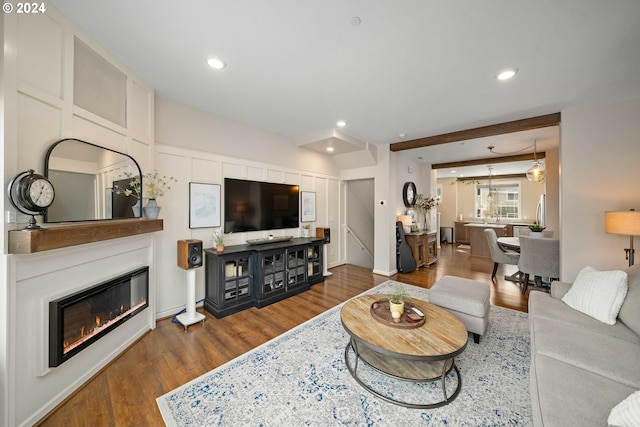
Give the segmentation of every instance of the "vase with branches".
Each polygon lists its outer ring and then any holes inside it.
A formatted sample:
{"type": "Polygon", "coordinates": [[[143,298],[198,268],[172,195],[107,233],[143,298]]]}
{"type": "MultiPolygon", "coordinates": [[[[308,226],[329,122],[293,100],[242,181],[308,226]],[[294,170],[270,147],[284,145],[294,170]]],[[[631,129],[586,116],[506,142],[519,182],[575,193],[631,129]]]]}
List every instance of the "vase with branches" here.
{"type": "Polygon", "coordinates": [[[416,202],[415,206],[421,210],[424,218],[424,224],[423,228],[426,232],[430,230],[430,211],[438,204],[435,196],[426,196],[422,194],[418,194],[416,198],[416,202]]]}
{"type": "MultiPolygon", "coordinates": [[[[152,172],[142,175],[143,179],[138,175],[128,172],[123,173],[124,178],[129,179],[129,184],[125,187],[114,184],[112,191],[117,194],[122,194],[128,197],[133,197],[140,201],[145,194],[149,200],[148,203],[144,208],[144,212],[148,219],[155,219],[159,216],[160,207],[157,205],[156,198],[164,195],[171,187],[172,182],[177,183],[177,180],[173,177],[162,176],[155,170],[152,172]],[[144,188],[142,188],[141,181],[144,183],[144,188]]],[[[139,209],[140,203],[136,203],[139,209]]]]}
{"type": "Polygon", "coordinates": [[[124,195],[128,197],[133,197],[137,199],[141,199],[141,185],[140,176],[129,172],[123,173],[124,179],[129,179],[128,187],[122,187],[117,184],[114,184],[112,190],[116,194],[120,194],[124,195]]]}

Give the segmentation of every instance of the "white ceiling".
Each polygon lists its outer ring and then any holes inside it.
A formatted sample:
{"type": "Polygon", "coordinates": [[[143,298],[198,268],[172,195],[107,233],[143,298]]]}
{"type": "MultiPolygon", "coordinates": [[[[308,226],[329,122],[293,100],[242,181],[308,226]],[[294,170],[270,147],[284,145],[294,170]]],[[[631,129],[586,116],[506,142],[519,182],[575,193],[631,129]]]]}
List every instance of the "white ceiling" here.
{"type": "MultiPolygon", "coordinates": [[[[462,130],[640,96],[640,0],[539,0],[533,1],[495,0],[489,1],[467,0],[272,0],[190,0],[186,2],[163,0],[50,0],[57,8],[156,89],[157,95],[292,138],[299,145],[318,142],[314,135],[331,135],[339,118],[348,122],[340,132],[362,143],[384,144],[462,130]],[[520,71],[512,81],[500,82],[494,76],[505,67],[517,67],[520,71]],[[208,57],[221,57],[228,67],[216,72],[206,64],[208,57]],[[351,25],[355,16],[362,22],[357,26],[351,25]]],[[[466,160],[474,149],[488,153],[486,140],[477,145],[456,143],[406,155],[443,161],[466,160]]],[[[543,147],[548,141],[530,134],[518,142],[516,134],[504,140],[505,151],[513,151],[537,139],[543,147]]]]}

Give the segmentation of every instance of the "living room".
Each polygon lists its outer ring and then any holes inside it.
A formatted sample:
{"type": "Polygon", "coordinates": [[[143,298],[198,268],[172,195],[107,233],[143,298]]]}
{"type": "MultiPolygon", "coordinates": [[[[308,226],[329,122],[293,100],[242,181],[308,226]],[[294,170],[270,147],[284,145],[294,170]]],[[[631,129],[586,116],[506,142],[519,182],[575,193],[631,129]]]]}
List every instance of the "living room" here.
{"type": "MultiPolygon", "coordinates": [[[[4,122],[3,174],[6,183],[18,172],[31,168],[43,174],[45,153],[52,143],[66,137],[78,138],[132,155],[145,173],[156,170],[179,181],[160,201],[163,232],[94,244],[90,252],[79,246],[31,255],[9,254],[7,233],[25,225],[3,221],[5,240],[2,268],[4,278],[0,292],[0,338],[2,425],[32,425],[152,327],[157,319],[172,315],[185,306],[184,272],[176,267],[175,241],[187,238],[201,239],[210,248],[214,229],[189,229],[189,182],[222,184],[224,176],[299,184],[302,190],[315,192],[317,216],[313,226],[330,227],[333,241],[327,255],[330,268],[345,263],[341,231],[341,186],[344,181],[374,178],[375,200],[387,202],[374,208],[374,272],[386,277],[395,273],[395,217],[403,211],[402,186],[408,180],[415,181],[419,192],[434,194],[436,185],[429,166],[389,151],[390,142],[378,144],[367,143],[358,151],[335,158],[298,146],[295,138],[206,111],[194,100],[167,96],[152,81],[133,72],[127,58],[111,50],[89,35],[90,22],[77,22],[56,9],[55,3],[46,3],[47,13],[30,15],[4,14],[3,98],[4,122]],[[44,301],[80,287],[83,281],[93,283],[142,264],[150,266],[151,306],[140,320],[133,321],[85,355],[77,356],[73,366],[52,371],[45,362],[44,315],[30,316],[32,312],[43,312],[44,301]],[[119,125],[73,105],[73,53],[75,40],[80,40],[126,76],[128,83],[127,126],[119,125]],[[66,288],[52,288],[47,284],[65,280],[66,288]],[[408,167],[419,172],[408,176],[408,167]]],[[[591,265],[600,269],[623,269],[626,265],[623,249],[629,238],[604,233],[604,211],[637,208],[640,191],[634,184],[640,177],[637,161],[640,156],[640,101],[638,29],[624,27],[628,34],[613,45],[594,49],[585,65],[608,62],[612,50],[622,51],[625,63],[608,63],[618,73],[613,77],[596,75],[597,83],[583,84],[562,80],[555,85],[572,87],[574,102],[568,99],[527,104],[520,110],[505,114],[489,109],[459,123],[433,124],[428,133],[411,136],[416,138],[557,112],[561,114],[558,175],[560,215],[557,233],[561,243],[561,279],[571,282],[584,266],[591,265]]],[[[197,299],[204,297],[204,270],[196,271],[197,299]]],[[[248,235],[238,234],[225,235],[226,245],[242,244],[248,235]]],[[[561,51],[550,57],[569,63],[574,52],[561,51]]],[[[636,5],[624,3],[626,9],[615,18],[634,16],[636,5]]],[[[584,8],[589,14],[608,13],[594,2],[584,8]]],[[[588,67],[571,77],[578,79],[595,71],[588,67]]],[[[4,197],[4,212],[15,211],[4,197]]],[[[615,24],[606,24],[607,31],[615,33],[615,24]]],[[[553,92],[556,88],[541,87],[539,92],[553,92]]],[[[219,102],[233,104],[233,99],[223,99],[219,102]]],[[[397,142],[395,133],[386,139],[397,142]]],[[[215,96],[202,91],[204,98],[215,96]]]]}

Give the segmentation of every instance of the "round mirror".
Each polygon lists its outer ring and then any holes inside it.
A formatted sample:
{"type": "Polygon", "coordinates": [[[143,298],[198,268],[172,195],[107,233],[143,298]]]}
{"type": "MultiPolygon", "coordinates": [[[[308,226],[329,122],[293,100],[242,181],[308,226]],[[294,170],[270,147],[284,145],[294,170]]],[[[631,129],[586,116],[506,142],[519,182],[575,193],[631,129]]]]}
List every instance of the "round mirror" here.
{"type": "Polygon", "coordinates": [[[140,201],[135,190],[142,188],[141,171],[136,161],[131,156],[76,139],[64,139],[54,143],[48,150],[45,160],[45,174],[55,188],[56,198],[44,216],[44,222],[49,223],[132,218],[141,218],[140,201]]]}

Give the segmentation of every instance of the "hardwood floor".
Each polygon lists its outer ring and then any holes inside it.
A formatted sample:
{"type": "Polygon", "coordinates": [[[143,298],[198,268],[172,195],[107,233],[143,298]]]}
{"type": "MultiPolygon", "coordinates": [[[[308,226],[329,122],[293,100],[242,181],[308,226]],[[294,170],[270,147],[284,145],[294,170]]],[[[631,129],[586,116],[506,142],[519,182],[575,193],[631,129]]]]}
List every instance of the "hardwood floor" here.
{"type": "MultiPolygon", "coordinates": [[[[312,286],[311,290],[261,309],[253,308],[217,320],[207,312],[204,324],[192,325],[185,333],[182,326],[165,319],[158,321],[156,329],[148,333],[38,424],[44,426],[161,426],[163,422],[155,401],[157,397],[211,370],[348,299],[391,278],[373,274],[370,270],[352,265],[345,265],[331,269],[332,274],[324,283],[312,286]]],[[[444,244],[440,252],[440,259],[436,264],[409,274],[397,274],[390,279],[426,288],[430,287],[443,275],[453,275],[491,283],[492,260],[469,257],[469,251],[444,244]]],[[[503,280],[505,275],[515,272],[515,266],[501,266],[491,289],[491,304],[526,312],[528,295],[522,295],[517,284],[503,280]]]]}

